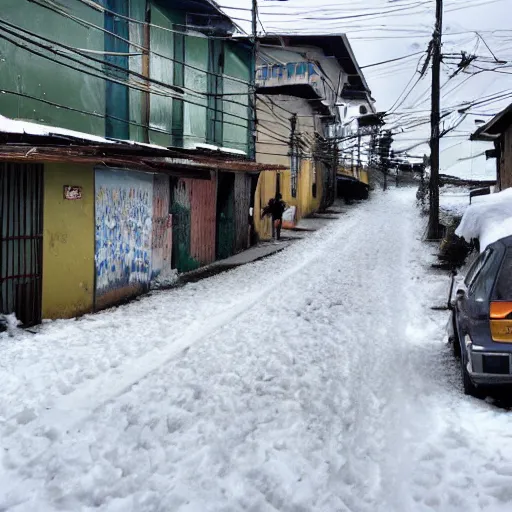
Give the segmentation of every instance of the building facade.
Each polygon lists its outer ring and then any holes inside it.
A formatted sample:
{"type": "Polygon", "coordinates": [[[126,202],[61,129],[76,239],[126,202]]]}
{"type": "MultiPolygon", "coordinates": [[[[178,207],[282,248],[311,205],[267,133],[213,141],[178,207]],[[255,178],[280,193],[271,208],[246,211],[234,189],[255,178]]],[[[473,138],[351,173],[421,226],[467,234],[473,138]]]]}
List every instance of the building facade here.
{"type": "MultiPolygon", "coordinates": [[[[370,92],[345,35],[331,36],[315,36],[279,35],[265,37],[260,40],[256,75],[257,93],[257,138],[256,149],[257,161],[263,163],[276,163],[286,166],[288,170],[273,174],[261,174],[255,201],[263,206],[278,193],[282,194],[284,201],[294,209],[294,222],[318,210],[325,209],[333,203],[337,187],[337,175],[346,149],[343,140],[348,133],[347,127],[352,118],[352,113],[347,107],[351,102],[364,103],[365,98],[369,108],[373,108],[370,92]]],[[[258,222],[258,230],[263,238],[268,238],[270,231],[269,221],[265,219],[258,222]]]]}
{"type": "Polygon", "coordinates": [[[496,158],[496,168],[497,184],[498,190],[502,190],[512,187],[512,104],[511,104],[485,124],[480,127],[471,137],[471,141],[481,141],[492,142],[495,148],[486,152],[487,158],[496,158]]]}
{"type": "Polygon", "coordinates": [[[252,50],[247,40],[233,40],[234,24],[209,0],[111,0],[59,3],[6,0],[2,6],[0,63],[0,314],[15,313],[25,326],[37,323],[43,318],[70,317],[108,307],[169,282],[175,273],[189,271],[244,249],[250,242],[249,211],[261,166],[254,164],[249,103],[252,50]]]}

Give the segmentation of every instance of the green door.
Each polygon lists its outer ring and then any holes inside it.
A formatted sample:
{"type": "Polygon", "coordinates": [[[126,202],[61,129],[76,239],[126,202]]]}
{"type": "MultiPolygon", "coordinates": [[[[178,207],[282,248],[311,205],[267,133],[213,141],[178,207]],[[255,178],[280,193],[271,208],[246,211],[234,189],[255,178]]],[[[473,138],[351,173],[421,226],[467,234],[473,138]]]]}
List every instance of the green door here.
{"type": "Polygon", "coordinates": [[[219,175],[217,199],[217,234],[216,255],[217,259],[224,259],[229,257],[234,254],[235,242],[235,226],[234,203],[234,174],[221,172],[219,175]]]}
{"type": "Polygon", "coordinates": [[[173,180],[172,187],[172,201],[171,205],[172,223],[172,243],[173,247],[172,252],[172,267],[176,269],[180,273],[191,271],[199,267],[199,262],[191,256],[191,212],[189,184],[184,180],[173,180]]]}

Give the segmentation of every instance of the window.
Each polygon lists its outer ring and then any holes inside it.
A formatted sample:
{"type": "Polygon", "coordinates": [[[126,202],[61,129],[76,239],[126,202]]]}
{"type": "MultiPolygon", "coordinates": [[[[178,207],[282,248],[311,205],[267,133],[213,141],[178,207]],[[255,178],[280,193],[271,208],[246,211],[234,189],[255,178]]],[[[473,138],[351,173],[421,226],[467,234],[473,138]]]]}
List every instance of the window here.
{"type": "Polygon", "coordinates": [[[480,254],[471,266],[468,272],[464,281],[465,284],[468,289],[470,288],[474,280],[482,268],[485,263],[485,261],[489,254],[489,250],[486,250],[484,253],[480,254]]]}
{"type": "Polygon", "coordinates": [[[491,249],[487,249],[484,254],[483,262],[478,273],[475,277],[468,290],[468,294],[475,302],[482,303],[487,303],[495,281],[496,275],[496,265],[500,256],[500,252],[491,249]]]}
{"type": "Polygon", "coordinates": [[[273,65],[272,68],[272,78],[281,78],[283,75],[283,67],[279,65],[273,65]]]}
{"type": "Polygon", "coordinates": [[[512,251],[508,249],[506,256],[500,269],[495,291],[495,299],[503,301],[512,301],[512,251]]]}
{"type": "Polygon", "coordinates": [[[300,76],[305,75],[307,71],[307,63],[305,62],[300,62],[302,63],[298,63],[296,69],[296,74],[300,76]]]}

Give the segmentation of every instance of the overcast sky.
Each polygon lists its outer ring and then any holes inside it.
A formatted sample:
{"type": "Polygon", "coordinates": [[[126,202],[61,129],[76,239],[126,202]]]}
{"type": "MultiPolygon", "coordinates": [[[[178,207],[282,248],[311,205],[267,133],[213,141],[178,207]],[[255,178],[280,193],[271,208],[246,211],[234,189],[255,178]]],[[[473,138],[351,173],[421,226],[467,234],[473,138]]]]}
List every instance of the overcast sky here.
{"type": "MultiPolygon", "coordinates": [[[[385,60],[425,51],[432,34],[436,0],[293,0],[286,1],[258,0],[260,18],[266,33],[347,33],[360,65],[365,66],[385,60]]],[[[446,58],[442,73],[442,108],[455,112],[445,119],[445,127],[455,125],[462,119],[457,111],[464,102],[476,101],[503,90],[512,93],[512,0],[444,0],[443,54],[452,54],[464,51],[479,56],[466,73],[459,73],[450,79],[460,60],[446,58]],[[483,68],[493,68],[493,54],[499,61],[511,61],[510,68],[503,64],[499,72],[478,72],[483,68]]],[[[424,61],[424,52],[396,62],[363,69],[379,111],[394,109],[403,116],[390,118],[390,127],[397,131],[408,124],[428,120],[430,105],[430,73],[418,82],[419,75],[416,70],[424,61]],[[417,85],[403,101],[403,97],[417,81],[417,85]],[[396,102],[405,90],[397,107],[396,102]]],[[[472,108],[477,115],[469,115],[441,143],[441,173],[493,179],[495,166],[494,160],[486,162],[484,157],[473,158],[492,146],[487,144],[467,142],[468,135],[476,129],[475,119],[485,120],[512,102],[512,97],[472,108]]],[[[409,149],[410,156],[429,153],[428,145],[413,147],[428,138],[430,129],[426,124],[395,136],[394,149],[409,149]]],[[[250,31],[250,24],[241,20],[250,20],[250,10],[226,10],[245,30],[250,31]]],[[[247,9],[251,8],[251,0],[220,0],[221,5],[247,9]]]]}

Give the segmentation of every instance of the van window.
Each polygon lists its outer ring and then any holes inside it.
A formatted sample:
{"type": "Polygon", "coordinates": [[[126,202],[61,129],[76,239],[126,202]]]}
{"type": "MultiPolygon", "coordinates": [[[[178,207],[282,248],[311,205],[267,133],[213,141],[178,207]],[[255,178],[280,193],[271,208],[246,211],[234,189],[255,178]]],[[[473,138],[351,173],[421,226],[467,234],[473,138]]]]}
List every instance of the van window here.
{"type": "Polygon", "coordinates": [[[495,300],[508,301],[512,301],[512,251],[508,250],[506,254],[505,258],[501,266],[498,277],[495,290],[495,300]]]}
{"type": "Polygon", "coordinates": [[[467,288],[469,289],[477,276],[484,265],[486,261],[489,256],[489,248],[481,254],[478,257],[471,266],[467,274],[464,282],[467,288]]]}
{"type": "Polygon", "coordinates": [[[501,255],[500,251],[490,249],[486,251],[486,256],[483,261],[483,264],[475,278],[471,284],[467,294],[471,296],[474,301],[480,303],[488,303],[496,277],[496,270],[498,266],[501,255]]]}

